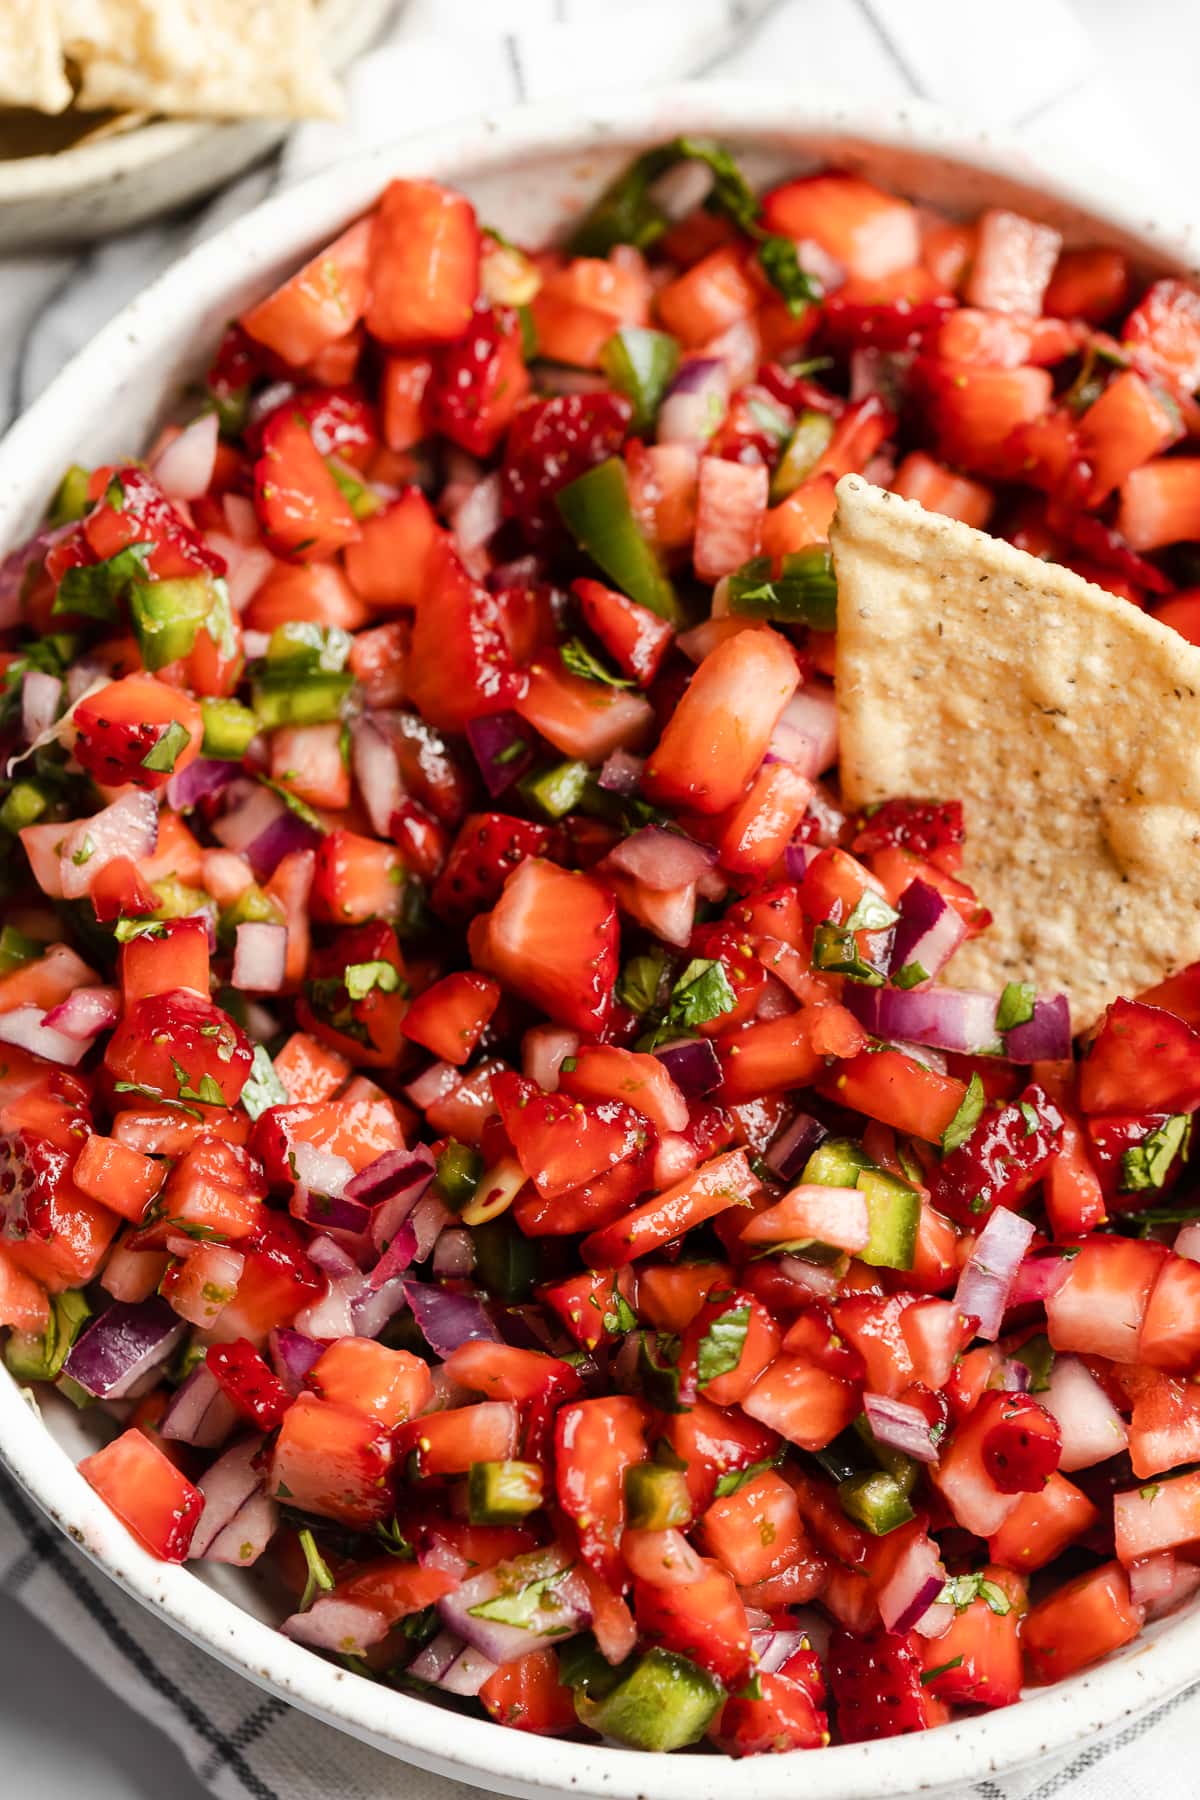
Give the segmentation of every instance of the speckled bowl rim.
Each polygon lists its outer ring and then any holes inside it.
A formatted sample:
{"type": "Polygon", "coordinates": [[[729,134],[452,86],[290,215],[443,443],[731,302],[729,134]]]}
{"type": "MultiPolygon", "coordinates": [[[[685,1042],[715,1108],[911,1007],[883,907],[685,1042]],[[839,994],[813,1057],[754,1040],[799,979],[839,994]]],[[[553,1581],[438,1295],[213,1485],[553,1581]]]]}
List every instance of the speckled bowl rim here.
{"type": "MultiPolygon", "coordinates": [[[[185,1568],[163,1565],[141,1550],[88,1486],[6,1371],[0,1369],[0,1460],[22,1488],[94,1563],[161,1618],[256,1684],[399,1758],[499,1793],[526,1796],[584,1795],[620,1800],[788,1800],[800,1780],[806,1800],[894,1800],[917,1793],[944,1793],[1086,1743],[1172,1696],[1200,1675],[1200,1605],[1192,1607],[1097,1668],[1003,1710],[906,1738],[805,1753],[735,1762],[719,1757],[667,1757],[516,1734],[494,1724],[455,1715],[332,1666],[282,1636],[185,1568]]],[[[268,279],[356,213],[391,174],[476,175],[529,157],[579,158],[611,142],[645,143],[683,129],[748,140],[846,135],[902,155],[961,165],[986,183],[1035,186],[1047,209],[1088,214],[1160,265],[1190,270],[1195,261],[1193,232],[1120,178],[1062,160],[1036,163],[1019,144],[963,127],[923,104],[854,106],[755,84],[715,83],[526,108],[428,133],[359,155],[272,199],[199,246],[136,299],[64,370],[0,445],[0,548],[32,526],[53,477],[80,444],[80,420],[96,437],[106,396],[139,379],[158,384],[183,314],[197,335],[208,332],[268,279]]]]}

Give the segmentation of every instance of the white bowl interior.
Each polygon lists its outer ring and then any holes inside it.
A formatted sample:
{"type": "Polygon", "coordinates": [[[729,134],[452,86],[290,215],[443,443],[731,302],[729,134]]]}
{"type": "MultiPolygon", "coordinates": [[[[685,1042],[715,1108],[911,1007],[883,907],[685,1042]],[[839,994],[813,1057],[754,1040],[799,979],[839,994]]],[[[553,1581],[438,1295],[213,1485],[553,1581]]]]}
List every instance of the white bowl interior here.
{"type": "MultiPolygon", "coordinates": [[[[681,131],[706,132],[730,144],[756,181],[829,161],[956,212],[998,203],[1029,210],[1060,225],[1071,239],[1119,243],[1149,270],[1188,272],[1195,260],[1188,230],[1157,219],[1151,205],[1112,178],[1038,170],[1016,149],[967,132],[916,104],[859,117],[851,108],[723,83],[564,107],[529,109],[400,143],[346,162],[270,202],[195,250],[126,309],[56,381],[0,445],[0,555],[34,527],[64,467],[138,452],[210,352],[227,320],[364,208],[393,174],[437,175],[465,188],[486,220],[522,242],[550,240],[632,152],[681,131]]],[[[0,1459],[28,1493],[112,1578],[249,1679],[398,1756],[507,1794],[612,1796],[620,1800],[782,1800],[801,1779],[807,1800],[864,1800],[922,1792],[943,1792],[1088,1740],[1200,1676],[1200,1602],[1154,1628],[1106,1663],[1011,1708],[897,1742],[838,1747],[824,1752],[732,1763],[718,1757],[663,1757],[518,1735],[489,1723],[460,1718],[337,1669],[270,1629],[270,1610],[251,1576],[230,1570],[165,1567],[141,1551],[71,1466],[96,1443],[96,1422],[50,1394],[39,1417],[0,1365],[0,1459]]]]}

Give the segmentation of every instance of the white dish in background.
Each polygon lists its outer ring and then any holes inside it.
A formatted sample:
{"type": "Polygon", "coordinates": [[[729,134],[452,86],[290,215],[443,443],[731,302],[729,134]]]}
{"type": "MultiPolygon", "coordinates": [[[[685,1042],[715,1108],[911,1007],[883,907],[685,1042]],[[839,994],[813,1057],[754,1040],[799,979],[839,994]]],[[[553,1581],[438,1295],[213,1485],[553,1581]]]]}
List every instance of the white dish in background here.
{"type": "MultiPolygon", "coordinates": [[[[1191,231],[1165,220],[1123,180],[1094,169],[1037,168],[1018,148],[966,130],[921,105],[855,111],[818,98],[735,83],[520,110],[417,137],[349,160],[278,196],[199,246],[125,309],[51,385],[0,445],[0,555],[33,529],[65,466],[138,451],[217,340],[225,321],[364,209],[393,174],[430,175],[462,185],[489,221],[521,241],[552,238],[632,153],[682,131],[713,135],[730,144],[757,181],[831,160],[935,205],[970,212],[987,203],[1008,204],[1053,221],[1071,238],[1118,243],[1149,270],[1190,272],[1196,257],[1191,231]]],[[[189,1638],[259,1685],[396,1757],[502,1794],[530,1797],[589,1796],[599,1800],[789,1800],[800,1783],[806,1800],[894,1800],[917,1792],[950,1795],[969,1783],[1089,1742],[1200,1677],[1200,1601],[1154,1627],[1107,1662],[1010,1708],[906,1738],[735,1762],[716,1756],[654,1755],[519,1734],[391,1691],[333,1665],[273,1631],[251,1575],[163,1565],[139,1547],[71,1465],[95,1443],[89,1418],[49,1394],[42,1423],[0,1365],[0,1460],[36,1503],[109,1575],[189,1638]]]]}
{"type": "MultiPolygon", "coordinates": [[[[274,149],[292,127],[292,121],[276,119],[230,121],[158,119],[46,155],[0,158],[0,252],[104,238],[139,225],[164,212],[202,198],[274,149]]],[[[397,0],[318,0],[320,31],[332,69],[341,70],[377,37],[397,0]]]]}

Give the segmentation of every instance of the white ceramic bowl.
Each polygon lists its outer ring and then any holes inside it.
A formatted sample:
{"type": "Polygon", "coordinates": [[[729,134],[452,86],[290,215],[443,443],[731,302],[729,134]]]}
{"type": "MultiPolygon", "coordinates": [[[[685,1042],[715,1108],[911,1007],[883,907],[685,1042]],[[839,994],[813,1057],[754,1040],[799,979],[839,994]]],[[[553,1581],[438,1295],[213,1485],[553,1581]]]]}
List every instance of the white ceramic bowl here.
{"type": "MultiPolygon", "coordinates": [[[[202,198],[276,148],[290,128],[287,120],[249,119],[225,122],[191,119],[154,119],[145,124],[50,154],[0,160],[0,251],[106,238],[145,222],[159,214],[202,198]]],[[[339,71],[376,39],[396,0],[318,0],[320,30],[331,66],[339,71]]]]}
{"type": "MultiPolygon", "coordinates": [[[[830,160],[938,205],[970,211],[989,201],[1010,204],[1053,220],[1072,237],[1117,242],[1149,269],[1188,271],[1194,258],[1188,230],[1165,221],[1115,177],[1035,168],[1018,149],[970,132],[917,105],[863,112],[761,87],[717,85],[520,111],[410,140],[345,163],[279,196],[196,249],[131,304],[59,377],[0,445],[0,553],[32,528],[67,463],[95,463],[142,447],[186,377],[199,367],[227,318],[344,225],[396,174],[434,175],[464,186],[488,219],[521,240],[551,237],[631,153],[680,131],[711,133],[729,142],[758,179],[830,160]]],[[[1105,1664],[1008,1709],[900,1740],[734,1762],[718,1757],[664,1757],[519,1735],[493,1724],[458,1717],[334,1667],[270,1629],[252,1582],[245,1574],[164,1566],[139,1548],[71,1466],[91,1445],[88,1420],[50,1394],[41,1420],[0,1366],[0,1458],[28,1494],[111,1578],[250,1681],[398,1757],[511,1796],[600,1796],[608,1800],[786,1800],[800,1784],[807,1800],[892,1800],[918,1792],[941,1793],[1088,1742],[1200,1677],[1200,1604],[1157,1626],[1105,1664]]]]}

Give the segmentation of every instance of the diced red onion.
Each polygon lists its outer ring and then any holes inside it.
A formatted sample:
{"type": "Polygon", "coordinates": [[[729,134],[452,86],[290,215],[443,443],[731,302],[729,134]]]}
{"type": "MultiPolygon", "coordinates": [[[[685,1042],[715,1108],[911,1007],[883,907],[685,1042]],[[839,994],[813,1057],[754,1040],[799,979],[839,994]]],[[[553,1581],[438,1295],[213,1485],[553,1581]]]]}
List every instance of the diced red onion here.
{"type": "Polygon", "coordinates": [[[214,1540],[205,1553],[205,1560],[243,1568],[253,1566],[268,1548],[278,1529],[279,1508],[263,1488],[254,1492],[214,1540]]]}
{"type": "Polygon", "coordinates": [[[656,425],[656,439],[659,444],[676,443],[699,448],[707,444],[721,423],[728,409],[730,390],[729,371],[723,359],[715,357],[690,357],[679,369],[659,409],[656,425]]]}
{"type": "Polygon", "coordinates": [[[432,1063],[417,1077],[403,1088],[405,1095],[419,1110],[424,1111],[437,1102],[448,1097],[463,1082],[462,1072],[447,1062],[437,1061],[432,1063]]]}
{"type": "Polygon", "coordinates": [[[1183,1560],[1169,1550],[1130,1563],[1129,1569],[1131,1601],[1145,1608],[1147,1622],[1163,1617],[1173,1611],[1200,1588],[1200,1565],[1183,1560]]]}
{"type": "Polygon", "coordinates": [[[46,1025],[44,1012],[35,1005],[25,1004],[0,1015],[0,1042],[12,1044],[48,1061],[74,1068],[88,1052],[88,1043],[46,1025]]]}
{"type": "Polygon", "coordinates": [[[407,1303],[403,1280],[398,1276],[378,1284],[373,1279],[351,1303],[351,1313],[356,1336],[376,1339],[385,1326],[395,1315],[404,1310],[407,1303]]]}
{"type": "Polygon", "coordinates": [[[820,846],[814,842],[792,842],[785,847],[784,855],[785,869],[789,880],[795,882],[802,881],[809,866],[820,852],[820,846]]]}
{"type": "Polygon", "coordinates": [[[22,677],[21,699],[22,735],[25,742],[31,744],[56,724],[64,692],[62,680],[44,671],[29,668],[22,677]]]}
{"type": "Polygon", "coordinates": [[[798,1112],[789,1124],[775,1139],[765,1153],[764,1162],[782,1181],[790,1183],[798,1179],[813,1152],[828,1134],[827,1128],[811,1115],[804,1112],[798,1112]]]}
{"type": "Polygon", "coordinates": [[[1065,993],[1035,998],[1033,1016],[1024,1023],[1011,1028],[1004,1034],[1005,1056],[1021,1064],[1045,1060],[1052,1061],[1069,1059],[1072,1054],[1072,1032],[1069,1000],[1065,993]]]}
{"type": "Polygon", "coordinates": [[[259,881],[269,880],[284,857],[302,851],[316,848],[321,842],[322,834],[305,820],[286,809],[246,848],[245,853],[259,881]]]}
{"type": "Polygon", "coordinates": [[[554,1547],[526,1553],[470,1578],[437,1602],[439,1616],[448,1628],[496,1663],[503,1663],[556,1643],[587,1628],[591,1621],[591,1609],[586,1588],[580,1576],[572,1570],[566,1552],[554,1547]],[[503,1594],[512,1594],[537,1582],[547,1581],[561,1574],[545,1592],[546,1597],[530,1611],[528,1626],[519,1627],[476,1616],[476,1609],[503,1594]]]}
{"type": "Polygon", "coordinates": [[[966,937],[967,927],[960,914],[935,887],[917,878],[906,888],[899,901],[900,917],[895,927],[891,957],[891,974],[911,964],[919,964],[930,978],[938,974],[966,937]]]}
{"type": "Polygon", "coordinates": [[[213,1449],[223,1444],[238,1421],[238,1413],[232,1402],[205,1363],[200,1362],[175,1391],[161,1419],[159,1430],[163,1437],[200,1448],[213,1449]]]}
{"type": "Polygon", "coordinates": [[[453,1633],[444,1630],[422,1650],[405,1671],[408,1676],[429,1682],[446,1692],[469,1697],[474,1697],[499,1666],[472,1646],[466,1645],[453,1633]]]}
{"type": "Polygon", "coordinates": [[[1175,1253],[1190,1260],[1200,1261],[1200,1220],[1183,1224],[1176,1236],[1173,1246],[1175,1253]]]}
{"type": "Polygon", "coordinates": [[[1036,1230],[1033,1223],[1002,1205],[992,1213],[979,1236],[960,1277],[955,1296],[955,1303],[961,1313],[978,1319],[977,1336],[993,1341],[998,1335],[1018,1269],[1036,1230]]]}
{"type": "Polygon", "coordinates": [[[157,1368],[171,1356],[184,1334],[184,1323],[162,1299],[156,1296],[137,1304],[116,1302],[86,1326],[72,1347],[64,1364],[64,1371],[88,1393],[99,1399],[114,1400],[125,1396],[146,1373],[157,1368]]]}
{"type": "MultiPolygon", "coordinates": [[[[225,783],[227,804],[221,814],[212,824],[212,830],[219,843],[228,849],[248,854],[252,844],[287,810],[283,801],[275,792],[260,783],[243,778],[232,785],[225,783]]],[[[201,758],[191,767],[196,767],[206,759],[201,758]]]]}
{"type": "Polygon", "coordinates": [[[1108,1460],[1127,1447],[1128,1433],[1125,1422],[1103,1388],[1083,1362],[1072,1356],[1057,1355],[1050,1373],[1048,1388],[1037,1396],[1040,1402],[1058,1421],[1062,1435],[1062,1449],[1059,1467],[1065,1475],[1108,1460]]]}
{"type": "Polygon", "coordinates": [[[1066,1278],[1070,1268],[1070,1260],[1054,1252],[1024,1257],[1018,1269],[1008,1300],[1008,1308],[1013,1309],[1032,1304],[1043,1305],[1047,1299],[1053,1296],[1066,1278]]]}
{"type": "Polygon", "coordinates": [[[999,1365],[999,1385],[1003,1391],[1016,1392],[1030,1392],[1032,1380],[1032,1373],[1029,1366],[1015,1357],[1008,1357],[999,1365]]]}
{"type": "Polygon", "coordinates": [[[116,857],[129,857],[136,861],[150,856],[157,847],[158,813],[154,796],[136,789],[129,789],[116,800],[91,817],[65,828],[60,860],[63,897],[69,900],[79,898],[88,893],[98,872],[116,857]]]}
{"type": "Polygon", "coordinates": [[[883,1446],[901,1452],[917,1461],[931,1465],[938,1463],[938,1452],[932,1437],[930,1423],[920,1408],[880,1394],[864,1392],[863,1407],[875,1439],[883,1446]]]}
{"type": "Polygon", "coordinates": [[[370,1289],[381,1288],[403,1274],[414,1262],[418,1248],[417,1232],[411,1217],[405,1217],[398,1226],[387,1238],[381,1256],[368,1278],[370,1289]]]}
{"type": "Polygon", "coordinates": [[[654,1051],[655,1056],[660,1060],[683,1095],[689,1099],[698,1099],[711,1092],[720,1085],[722,1077],[720,1062],[711,1040],[704,1038],[680,1038],[659,1046],[654,1051]]]}
{"type": "Polygon", "coordinates": [[[842,1271],[837,1264],[818,1264],[809,1262],[795,1255],[786,1255],[778,1259],[776,1266],[778,1272],[808,1295],[821,1299],[829,1298],[838,1292],[842,1277],[842,1271]]]}
{"type": "Polygon", "coordinates": [[[706,341],[703,347],[703,355],[719,357],[725,366],[729,377],[730,386],[735,389],[752,380],[763,355],[761,334],[752,316],[735,320],[716,336],[706,341]]]}
{"type": "Polygon", "coordinates": [[[73,521],[62,525],[42,529],[8,554],[0,563],[0,630],[9,630],[21,623],[21,607],[27,574],[32,566],[43,562],[47,553],[76,529],[73,521]]]}
{"type": "Polygon", "coordinates": [[[282,924],[260,921],[248,921],[237,925],[231,977],[231,985],[238,990],[262,993],[278,993],[284,985],[287,949],[287,930],[282,924]]]}
{"type": "Polygon", "coordinates": [[[413,1259],[414,1263],[422,1263],[432,1254],[442,1230],[451,1222],[454,1216],[436,1191],[429,1190],[420,1198],[410,1214],[410,1220],[416,1239],[416,1247],[413,1259]]]}
{"type": "Polygon", "coordinates": [[[410,1150],[401,1146],[384,1152],[346,1182],[344,1191],[348,1197],[358,1200],[373,1208],[385,1202],[411,1196],[413,1201],[423,1193],[433,1178],[436,1167],[432,1152],[427,1145],[418,1144],[410,1150]]]}
{"type": "Polygon", "coordinates": [[[312,1240],[308,1248],[309,1257],[316,1267],[336,1279],[361,1274],[358,1266],[346,1247],[327,1237],[321,1236],[312,1240]]]}
{"type": "Polygon", "coordinates": [[[326,1232],[335,1232],[361,1239],[369,1229],[371,1222],[371,1209],[359,1201],[352,1200],[343,1195],[332,1195],[305,1187],[296,1190],[288,1207],[292,1215],[307,1224],[326,1232]]]}
{"type": "Polygon", "coordinates": [[[168,805],[176,811],[190,810],[202,799],[220,792],[243,773],[241,764],[237,762],[200,756],[169,780],[165,792],[168,805]]]}
{"type": "Polygon", "coordinates": [[[171,499],[189,501],[202,497],[211,485],[218,446],[219,422],[214,410],[200,415],[160,450],[151,462],[151,471],[163,492],[171,499]]]}
{"type": "Polygon", "coordinates": [[[417,1324],[430,1348],[440,1357],[445,1357],[468,1341],[503,1342],[502,1336],[480,1300],[471,1296],[455,1294],[431,1285],[410,1280],[405,1283],[405,1293],[417,1324]]]}
{"type": "Polygon", "coordinates": [[[454,1227],[443,1230],[439,1235],[433,1255],[432,1268],[435,1276],[451,1278],[465,1278],[471,1274],[475,1265],[474,1245],[470,1231],[464,1228],[454,1227]]]}
{"type": "Polygon", "coordinates": [[[308,1190],[330,1197],[341,1197],[347,1190],[354,1176],[353,1166],[346,1158],[321,1148],[301,1138],[297,1138],[290,1149],[289,1158],[297,1183],[308,1190]]]}
{"type": "Polygon", "coordinates": [[[775,1674],[791,1657],[807,1647],[809,1640],[803,1631],[769,1627],[751,1630],[751,1643],[755,1656],[755,1671],[761,1674],[775,1674]]]}
{"type": "Polygon", "coordinates": [[[398,757],[385,715],[364,714],[351,725],[352,765],[355,779],[374,832],[379,836],[389,838],[391,819],[404,800],[404,789],[398,757]]]}
{"type": "Polygon", "coordinates": [[[768,745],[769,752],[794,767],[800,775],[812,780],[834,766],[838,755],[838,730],[836,704],[832,684],[813,678],[795,693],[780,717],[768,745]]]}
{"type": "Polygon", "coordinates": [[[629,796],[637,791],[645,765],[645,760],[624,749],[617,749],[610,753],[602,765],[598,777],[598,785],[606,791],[629,796]]]}
{"type": "Polygon", "coordinates": [[[275,1372],[294,1397],[303,1389],[306,1378],[327,1347],[325,1344],[290,1327],[277,1327],[272,1329],[269,1339],[269,1355],[275,1372]]]}
{"type": "Polygon", "coordinates": [[[547,1093],[558,1089],[561,1064],[567,1058],[576,1054],[580,1044],[580,1034],[567,1028],[550,1025],[540,1025],[529,1028],[522,1040],[522,1066],[524,1075],[547,1093]]]}
{"type": "Polygon", "coordinates": [[[462,1581],[467,1575],[472,1565],[451,1542],[432,1530],[418,1543],[417,1560],[421,1567],[439,1569],[456,1581],[462,1581]]]}
{"type": "Polygon", "coordinates": [[[936,1543],[924,1534],[912,1539],[902,1552],[887,1580],[881,1587],[877,1595],[880,1614],[886,1629],[898,1634],[912,1630],[936,1602],[944,1587],[947,1577],[936,1543]]]}
{"type": "Polygon", "coordinates": [[[101,1032],[114,1026],[120,1017],[121,998],[119,989],[105,986],[86,986],[77,989],[45,1014],[44,1023],[46,1029],[58,1031],[86,1045],[93,1041],[101,1032]]]}
{"type": "Polygon", "coordinates": [[[501,481],[499,471],[492,471],[466,490],[448,515],[458,548],[468,554],[485,546],[496,533],[502,521],[501,498],[501,481]]]}
{"type": "Polygon", "coordinates": [[[966,1055],[1000,1053],[1001,1045],[995,1027],[998,995],[984,991],[926,986],[905,990],[890,988],[870,988],[860,983],[847,983],[842,1000],[868,1032],[887,1041],[900,1039],[966,1055]]]}
{"type": "Polygon", "coordinates": [[[390,1629],[387,1614],[357,1602],[326,1596],[316,1600],[307,1612],[293,1614],[281,1623],[280,1630],[292,1640],[332,1653],[361,1656],[364,1650],[381,1641],[390,1629]]]}
{"type": "Polygon", "coordinates": [[[490,796],[495,799],[505,792],[527,772],[535,759],[530,729],[518,715],[508,710],[469,719],[466,726],[466,735],[484,784],[490,796]]]}
{"type": "Polygon", "coordinates": [[[612,866],[655,892],[669,892],[693,883],[712,868],[718,857],[713,847],[699,844],[680,834],[653,824],[642,828],[618,844],[604,859],[603,866],[612,866]]]}
{"type": "Polygon", "coordinates": [[[243,1439],[224,1453],[200,1478],[198,1485],[206,1502],[191,1541],[190,1552],[192,1557],[202,1557],[252,1496],[264,1485],[265,1473],[260,1461],[263,1439],[258,1436],[243,1439]]]}

